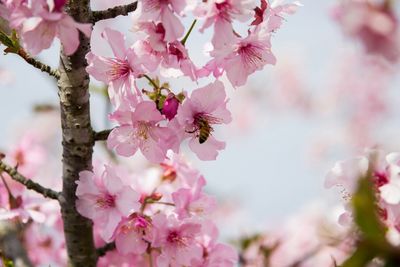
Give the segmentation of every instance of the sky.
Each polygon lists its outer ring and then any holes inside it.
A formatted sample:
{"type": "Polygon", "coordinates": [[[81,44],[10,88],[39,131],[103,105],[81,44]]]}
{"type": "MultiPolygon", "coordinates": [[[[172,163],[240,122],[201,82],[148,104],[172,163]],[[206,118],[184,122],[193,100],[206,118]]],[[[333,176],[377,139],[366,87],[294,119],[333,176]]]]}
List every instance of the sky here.
{"type": "MultiPolygon", "coordinates": [[[[244,217],[242,223],[247,222],[257,227],[276,223],[305,206],[326,196],[328,192],[323,187],[324,175],[335,161],[318,164],[311,164],[308,158],[310,141],[321,129],[321,125],[302,116],[262,113],[253,115],[255,125],[246,133],[229,135],[229,129],[223,133],[227,138],[227,147],[215,162],[203,162],[193,159],[193,165],[199,168],[208,181],[208,190],[221,198],[228,198],[244,209],[244,217]]],[[[329,9],[333,1],[304,0],[298,13],[288,18],[281,30],[273,37],[273,51],[278,59],[278,65],[290,58],[298,58],[302,59],[299,71],[305,74],[305,79],[311,81],[317,93],[325,88],[318,87],[323,83],[336,54],[345,43],[339,30],[329,17],[329,9]]],[[[12,84],[0,85],[0,147],[6,147],[13,136],[13,128],[17,123],[29,118],[33,105],[43,103],[58,103],[57,88],[52,80],[44,74],[33,68],[14,55],[0,55],[0,67],[11,72],[14,78],[12,84]]],[[[274,75],[275,67],[268,67],[250,78],[250,84],[258,90],[270,91],[275,89],[268,86],[268,78],[274,75]]],[[[101,97],[93,95],[91,107],[95,128],[100,130],[104,125],[104,107],[101,97]]],[[[52,66],[58,66],[57,46],[39,55],[41,59],[52,66]]],[[[195,50],[201,51],[202,47],[195,46],[203,42],[206,37],[197,34],[189,39],[189,45],[193,45],[195,50]]],[[[129,19],[122,18],[114,25],[129,24],[129,19]]],[[[242,97],[238,92],[232,92],[231,97],[242,97]]],[[[246,90],[246,88],[240,88],[236,90],[246,90]]],[[[237,130],[232,128],[232,132],[237,130]]]]}

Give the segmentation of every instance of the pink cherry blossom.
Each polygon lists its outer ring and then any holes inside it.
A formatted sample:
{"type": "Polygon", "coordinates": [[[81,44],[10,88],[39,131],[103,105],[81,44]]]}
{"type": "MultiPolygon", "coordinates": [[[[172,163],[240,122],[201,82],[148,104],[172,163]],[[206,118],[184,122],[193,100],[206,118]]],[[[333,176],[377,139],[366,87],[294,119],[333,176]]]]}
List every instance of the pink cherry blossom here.
{"type": "Polygon", "coordinates": [[[216,200],[201,191],[206,184],[204,177],[200,177],[197,181],[195,185],[191,189],[185,188],[181,188],[176,192],[172,194],[172,198],[174,202],[176,207],[175,211],[178,215],[178,218],[181,219],[189,217],[193,215],[202,216],[206,216],[210,214],[214,210],[216,206],[216,200]]]}
{"type": "Polygon", "coordinates": [[[262,27],[258,27],[255,31],[249,32],[248,36],[243,39],[236,37],[235,39],[235,43],[230,46],[228,46],[221,50],[215,50],[210,53],[215,58],[209,62],[203,69],[199,71],[199,76],[207,76],[211,73],[213,73],[215,77],[219,77],[225,71],[229,80],[234,87],[242,86],[246,83],[248,76],[256,71],[261,70],[265,65],[270,64],[274,65],[276,63],[276,59],[271,50],[271,44],[270,42],[271,34],[262,27]]]}
{"type": "Polygon", "coordinates": [[[8,7],[10,12],[10,26],[16,29],[20,32],[23,42],[29,52],[35,55],[50,47],[55,37],[59,38],[67,55],[73,54],[79,46],[79,31],[80,31],[89,37],[91,33],[91,24],[84,24],[75,22],[72,17],[63,12],[62,8],[66,1],[52,1],[38,0],[34,2],[28,1],[19,1],[18,3],[9,1],[8,7]]]}
{"type": "Polygon", "coordinates": [[[222,123],[226,124],[231,122],[231,114],[226,107],[227,102],[226,95],[223,83],[219,81],[215,81],[215,82],[201,88],[194,90],[189,98],[187,98],[178,110],[177,119],[179,123],[190,138],[189,145],[192,151],[202,160],[215,160],[218,154],[218,150],[225,149],[225,143],[217,140],[213,136],[213,125],[222,123]]]}
{"type": "Polygon", "coordinates": [[[10,160],[10,164],[14,166],[18,166],[18,171],[27,177],[33,178],[38,172],[40,167],[46,162],[47,152],[42,144],[39,142],[38,137],[34,134],[27,134],[22,137],[17,145],[11,148],[11,150],[8,154],[6,158],[10,160]]]}
{"type": "MultiPolygon", "coordinates": [[[[190,77],[193,81],[197,81],[197,68],[191,60],[188,54],[188,52],[184,45],[180,41],[176,41],[168,44],[168,49],[167,53],[164,53],[162,64],[163,67],[167,69],[175,69],[179,74],[181,73],[186,76],[190,77]]],[[[168,73],[164,72],[165,76],[170,76],[168,73]]]]}
{"type": "Polygon", "coordinates": [[[40,198],[35,198],[29,195],[25,192],[20,195],[15,195],[14,192],[10,192],[13,194],[7,206],[0,207],[0,220],[10,220],[15,218],[20,220],[24,223],[26,223],[31,219],[36,222],[40,223],[44,222],[46,218],[44,213],[40,211],[40,207],[44,202],[44,200],[40,198]]]}
{"type": "Polygon", "coordinates": [[[236,266],[238,261],[238,257],[237,253],[233,247],[221,243],[217,243],[217,239],[219,234],[218,229],[212,221],[208,220],[202,223],[202,234],[199,238],[199,242],[203,248],[203,258],[200,260],[195,260],[191,266],[198,267],[231,267],[236,266]]]}
{"type": "Polygon", "coordinates": [[[27,251],[30,259],[35,266],[45,266],[49,265],[54,266],[63,266],[67,259],[67,255],[63,233],[60,229],[55,229],[55,225],[37,224],[30,224],[26,231],[24,236],[25,242],[27,246],[27,251]]]}
{"type": "Polygon", "coordinates": [[[162,214],[159,214],[153,217],[153,223],[156,233],[152,245],[155,247],[161,247],[162,249],[161,255],[157,259],[157,263],[158,267],[166,267],[191,266],[191,261],[202,258],[202,249],[196,241],[196,236],[200,234],[201,228],[200,224],[179,220],[172,215],[168,217],[162,214]]]}
{"type": "Polygon", "coordinates": [[[77,189],[76,194],[78,198],[76,202],[77,211],[84,216],[93,220],[95,224],[101,226],[101,237],[107,242],[109,241],[122,218],[125,217],[138,210],[140,206],[139,199],[140,195],[128,185],[123,184],[120,177],[118,177],[112,167],[105,165],[104,171],[100,174],[96,169],[95,172],[86,171],[82,171],[77,182],[77,189]]]}
{"type": "Polygon", "coordinates": [[[205,21],[200,31],[202,31],[214,24],[214,34],[212,40],[213,46],[218,49],[235,42],[235,35],[232,26],[233,20],[238,20],[242,22],[249,20],[252,16],[258,2],[254,0],[211,0],[209,1],[204,1],[197,6],[194,12],[197,17],[205,19],[205,21]]]}
{"type": "Polygon", "coordinates": [[[168,149],[177,150],[178,141],[173,131],[166,127],[159,126],[158,123],[165,119],[157,109],[155,103],[151,101],[144,101],[139,104],[131,115],[131,121],[123,121],[122,125],[112,131],[108,139],[108,147],[111,149],[115,148],[118,154],[124,156],[130,156],[135,154],[138,149],[140,149],[143,155],[150,161],[156,163],[162,162],[165,158],[168,149]]]}
{"type": "Polygon", "coordinates": [[[263,23],[257,23],[254,25],[259,25],[259,27],[264,27],[270,32],[274,32],[280,28],[285,19],[285,15],[293,15],[302,4],[300,2],[296,1],[292,3],[286,4],[280,4],[284,1],[282,0],[274,0],[269,6],[268,8],[264,9],[263,23]]]}
{"type": "Polygon", "coordinates": [[[183,25],[176,15],[177,14],[182,16],[187,5],[186,0],[144,0],[139,2],[141,4],[139,9],[140,14],[139,21],[142,22],[161,22],[165,29],[165,41],[172,42],[183,36],[185,30],[183,25]]]}
{"type": "Polygon", "coordinates": [[[124,218],[119,224],[114,234],[115,238],[116,248],[120,254],[124,255],[132,253],[140,255],[146,252],[149,243],[145,240],[151,241],[152,237],[152,227],[151,222],[149,218],[137,213],[132,213],[128,218],[124,218]]]}
{"type": "Polygon", "coordinates": [[[125,43],[125,36],[118,31],[106,28],[102,34],[102,37],[107,40],[114,54],[115,58],[108,58],[96,55],[91,52],[87,54],[86,58],[89,64],[87,68],[88,73],[92,75],[96,79],[103,82],[108,85],[108,92],[112,102],[116,108],[120,108],[122,106],[136,105],[141,92],[136,92],[136,96],[132,90],[132,88],[136,88],[134,81],[146,71],[140,63],[140,61],[133,48],[126,48],[125,43]]]}
{"type": "Polygon", "coordinates": [[[364,157],[357,157],[357,158],[344,161],[337,162],[333,168],[327,173],[325,183],[325,187],[328,188],[335,186],[339,186],[342,187],[345,197],[354,192],[356,188],[358,179],[366,174],[368,169],[369,162],[368,158],[364,157]]]}
{"type": "Polygon", "coordinates": [[[181,155],[175,153],[170,150],[167,154],[167,159],[161,164],[164,170],[163,177],[166,177],[167,179],[175,181],[177,183],[177,187],[188,188],[192,188],[200,178],[202,176],[200,172],[189,164],[187,160],[181,155]]]}
{"type": "Polygon", "coordinates": [[[386,161],[388,162],[388,166],[386,168],[386,173],[380,173],[381,183],[379,188],[380,194],[382,198],[386,203],[394,205],[400,204],[400,153],[391,153],[386,156],[386,161]]]}
{"type": "Polygon", "coordinates": [[[385,1],[374,1],[364,0],[360,1],[356,0],[352,0],[348,1],[341,1],[335,8],[333,12],[333,16],[339,23],[342,29],[345,34],[356,39],[360,40],[365,49],[368,53],[380,55],[392,62],[396,62],[400,56],[399,44],[400,40],[399,25],[398,21],[395,15],[396,11],[392,6],[385,1]]]}
{"type": "Polygon", "coordinates": [[[149,22],[138,22],[134,30],[138,32],[143,32],[147,35],[144,40],[148,42],[150,46],[154,51],[161,52],[165,52],[167,47],[167,43],[165,40],[165,29],[162,23],[157,23],[157,24],[153,21],[149,22]]]}

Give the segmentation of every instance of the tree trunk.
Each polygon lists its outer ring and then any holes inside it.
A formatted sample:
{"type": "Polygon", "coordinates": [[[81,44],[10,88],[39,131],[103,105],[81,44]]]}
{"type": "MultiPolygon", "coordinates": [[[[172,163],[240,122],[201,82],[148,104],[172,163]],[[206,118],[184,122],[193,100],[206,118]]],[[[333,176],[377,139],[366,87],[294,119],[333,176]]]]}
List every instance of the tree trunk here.
{"type": "MultiPolygon", "coordinates": [[[[66,244],[69,258],[69,266],[80,267],[90,267],[96,265],[97,258],[93,238],[92,222],[80,215],[77,211],[75,206],[76,196],[75,194],[77,186],[75,182],[79,179],[79,172],[92,169],[92,157],[94,141],[90,117],[89,92],[89,76],[85,69],[87,65],[85,55],[89,52],[90,46],[90,39],[80,34],[80,44],[78,50],[71,56],[67,56],[61,51],[59,71],[60,77],[58,84],[60,101],[62,126],[63,164],[63,188],[60,201],[63,221],[66,244]]],[[[89,21],[90,15],[90,8],[88,0],[69,0],[66,10],[76,21],[84,23],[89,21]]]]}

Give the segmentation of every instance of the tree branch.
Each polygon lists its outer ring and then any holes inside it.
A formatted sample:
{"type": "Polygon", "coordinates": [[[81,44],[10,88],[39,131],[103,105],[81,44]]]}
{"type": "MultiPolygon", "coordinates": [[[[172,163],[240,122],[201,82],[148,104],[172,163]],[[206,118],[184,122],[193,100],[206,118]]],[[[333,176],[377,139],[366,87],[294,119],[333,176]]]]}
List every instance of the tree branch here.
{"type": "MultiPolygon", "coordinates": [[[[63,156],[63,187],[60,199],[61,210],[64,228],[64,232],[68,257],[68,267],[96,267],[97,255],[93,235],[93,222],[89,219],[82,216],[76,209],[76,202],[77,198],[76,193],[77,186],[76,181],[79,180],[79,172],[92,169],[92,156],[94,143],[93,131],[91,126],[90,109],[89,76],[86,70],[87,64],[85,57],[90,50],[90,39],[80,33],[80,43],[78,48],[73,55],[67,55],[61,50],[59,70],[60,78],[58,82],[60,103],[62,134],[63,156]]],[[[66,10],[71,17],[77,22],[82,23],[88,23],[91,15],[89,0],[72,0],[67,1],[66,10]]]]}
{"type": "Polygon", "coordinates": [[[94,23],[99,22],[97,21],[104,20],[114,18],[120,15],[126,16],[129,13],[135,11],[137,8],[137,1],[134,1],[136,2],[126,5],[113,7],[106,10],[98,11],[92,11],[91,18],[91,22],[94,23]]]}
{"type": "Polygon", "coordinates": [[[107,252],[114,250],[116,247],[115,242],[111,242],[113,243],[108,243],[103,246],[99,248],[97,248],[97,253],[98,257],[100,257],[105,256],[107,252]]]}
{"type": "Polygon", "coordinates": [[[22,184],[28,189],[32,190],[44,196],[44,197],[53,199],[58,200],[60,193],[44,187],[41,185],[27,178],[22,175],[14,168],[5,164],[4,162],[0,160],[0,172],[4,171],[5,172],[10,175],[11,178],[16,181],[22,184]]]}
{"type": "Polygon", "coordinates": [[[27,63],[40,70],[43,72],[45,72],[58,80],[60,77],[60,76],[57,70],[54,70],[49,66],[45,64],[30,56],[25,50],[21,49],[18,51],[18,55],[24,59],[27,63]]]}
{"type": "Polygon", "coordinates": [[[103,141],[107,140],[107,139],[109,135],[113,129],[106,129],[108,130],[104,130],[99,132],[94,132],[94,140],[97,141],[103,141]]]}

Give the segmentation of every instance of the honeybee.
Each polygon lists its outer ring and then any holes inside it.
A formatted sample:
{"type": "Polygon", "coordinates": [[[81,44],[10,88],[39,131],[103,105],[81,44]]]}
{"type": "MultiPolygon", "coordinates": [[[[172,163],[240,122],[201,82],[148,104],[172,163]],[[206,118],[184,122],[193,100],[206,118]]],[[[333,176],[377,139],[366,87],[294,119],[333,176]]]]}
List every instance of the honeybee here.
{"type": "Polygon", "coordinates": [[[209,123],[206,119],[200,119],[198,122],[198,131],[199,143],[201,144],[205,143],[211,134],[211,133],[213,130],[212,126],[209,123]]]}
{"type": "Polygon", "coordinates": [[[221,124],[223,120],[204,114],[197,114],[194,118],[194,124],[193,122],[194,129],[191,131],[186,131],[189,133],[196,133],[196,137],[200,138],[199,139],[199,143],[202,144],[206,142],[210,136],[214,129],[211,125],[214,124],[221,124]]]}

